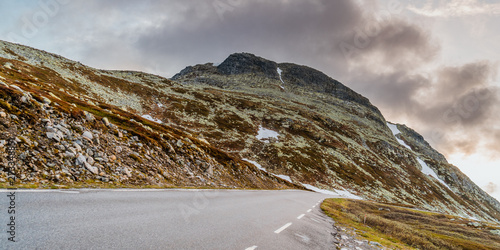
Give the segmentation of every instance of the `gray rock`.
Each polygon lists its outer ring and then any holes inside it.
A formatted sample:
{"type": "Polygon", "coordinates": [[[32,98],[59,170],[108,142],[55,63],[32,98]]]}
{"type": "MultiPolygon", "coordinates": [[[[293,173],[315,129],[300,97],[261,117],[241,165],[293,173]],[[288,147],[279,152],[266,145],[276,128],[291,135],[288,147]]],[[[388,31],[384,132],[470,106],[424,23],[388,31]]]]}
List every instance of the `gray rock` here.
{"type": "Polygon", "coordinates": [[[71,135],[71,132],[66,128],[60,124],[58,124],[54,126],[54,128],[64,133],[64,134],[71,135]]]}
{"type": "Polygon", "coordinates": [[[470,222],[466,225],[470,226],[475,227],[477,228],[482,226],[481,223],[477,222],[470,222]]]}
{"type": "Polygon", "coordinates": [[[177,140],[176,144],[177,146],[178,147],[182,147],[184,144],[181,140],[177,140]]]}
{"type": "Polygon", "coordinates": [[[72,152],[68,151],[67,151],[64,153],[64,157],[67,158],[68,158],[72,159],[76,157],[76,154],[72,152]]]}
{"type": "Polygon", "coordinates": [[[63,137],[62,133],[59,131],[55,132],[46,132],[46,136],[50,139],[53,139],[59,142],[63,137]]]}
{"type": "Polygon", "coordinates": [[[72,145],[76,152],[81,152],[82,150],[81,146],[77,143],[75,141],[72,145]]]}
{"type": "Polygon", "coordinates": [[[126,176],[130,178],[131,177],[132,177],[131,171],[128,167],[124,167],[121,172],[122,172],[122,174],[128,175],[126,176]]]}
{"type": "Polygon", "coordinates": [[[110,180],[108,177],[100,176],[97,178],[103,182],[109,182],[110,180]]]}
{"type": "Polygon", "coordinates": [[[89,163],[85,163],[84,165],[86,169],[88,169],[91,173],[96,174],[98,174],[99,173],[99,169],[96,167],[91,166],[89,163]]]}
{"type": "Polygon", "coordinates": [[[21,102],[24,103],[28,103],[28,97],[26,96],[22,96],[21,98],[21,102]]]}
{"type": "Polygon", "coordinates": [[[500,235],[500,230],[490,230],[490,233],[497,235],[500,235]]]}
{"type": "Polygon", "coordinates": [[[103,118],[102,119],[102,120],[105,125],[105,126],[109,127],[110,125],[110,124],[109,120],[105,117],[103,118]]]}
{"type": "Polygon", "coordinates": [[[121,153],[123,150],[121,146],[117,146],[115,149],[116,154],[117,153],[121,153]]]}
{"type": "Polygon", "coordinates": [[[83,155],[81,154],[80,153],[75,161],[75,165],[80,166],[85,165],[83,164],[87,163],[86,161],[86,157],[83,155]]]}
{"type": "Polygon", "coordinates": [[[0,112],[0,117],[2,118],[6,118],[7,116],[8,115],[4,112],[0,112]]]}
{"type": "Polygon", "coordinates": [[[95,121],[93,120],[95,119],[93,115],[93,114],[90,113],[86,111],[84,111],[85,119],[89,122],[95,121]]]}
{"type": "Polygon", "coordinates": [[[93,165],[95,162],[94,158],[89,156],[88,158],[87,156],[87,163],[90,163],[88,164],[93,165]]]}
{"type": "Polygon", "coordinates": [[[82,137],[86,139],[91,140],[93,139],[93,134],[91,132],[87,131],[85,131],[82,135],[82,137]]]}
{"type": "Polygon", "coordinates": [[[46,97],[41,98],[43,99],[43,103],[46,104],[50,104],[51,102],[51,100],[46,97]]]}

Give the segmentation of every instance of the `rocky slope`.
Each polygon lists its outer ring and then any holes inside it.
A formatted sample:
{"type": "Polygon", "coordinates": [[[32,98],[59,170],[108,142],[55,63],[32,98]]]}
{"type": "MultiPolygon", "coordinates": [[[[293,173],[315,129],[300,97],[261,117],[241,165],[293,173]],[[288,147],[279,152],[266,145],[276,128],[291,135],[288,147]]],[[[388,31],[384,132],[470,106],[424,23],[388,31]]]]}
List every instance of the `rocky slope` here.
{"type": "Polygon", "coordinates": [[[500,220],[500,204],[483,191],[427,143],[421,135],[405,126],[388,123],[379,110],[364,97],[337,81],[312,68],[288,63],[276,63],[247,53],[233,54],[217,67],[211,63],[187,67],[171,79],[138,72],[97,70],[52,54],[18,45],[0,42],[0,80],[6,84],[1,85],[4,132],[13,123],[18,125],[19,154],[28,150],[23,171],[26,183],[48,182],[55,183],[109,181],[131,185],[158,185],[275,188],[307,186],[384,202],[408,204],[425,209],[490,220],[500,220]],[[99,142],[83,138],[84,132],[90,132],[99,142]],[[48,137],[49,133],[59,133],[60,141],[48,137]],[[34,145],[25,144],[23,140],[30,140],[34,145]],[[28,118],[20,114],[30,114],[28,118]],[[19,136],[24,131],[24,139],[19,136]]]}

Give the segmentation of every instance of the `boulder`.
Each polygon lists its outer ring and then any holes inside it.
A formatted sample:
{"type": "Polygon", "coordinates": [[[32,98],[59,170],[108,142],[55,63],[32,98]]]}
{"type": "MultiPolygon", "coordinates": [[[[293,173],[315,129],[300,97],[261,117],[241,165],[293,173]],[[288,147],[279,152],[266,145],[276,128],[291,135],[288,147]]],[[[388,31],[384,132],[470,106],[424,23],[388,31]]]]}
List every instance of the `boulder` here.
{"type": "Polygon", "coordinates": [[[110,124],[109,120],[105,117],[103,118],[102,119],[102,120],[105,125],[105,126],[109,127],[110,125],[110,124]]]}
{"type": "Polygon", "coordinates": [[[93,134],[91,132],[87,131],[85,131],[82,135],[82,137],[88,140],[92,141],[93,138],[93,134]]]}
{"type": "Polygon", "coordinates": [[[85,156],[81,154],[79,154],[75,161],[75,165],[80,166],[85,165],[83,164],[87,163],[87,160],[85,156]]]}
{"type": "Polygon", "coordinates": [[[97,167],[94,167],[89,164],[90,163],[86,163],[84,164],[86,169],[87,169],[94,174],[99,174],[99,171],[97,167]]]}
{"type": "Polygon", "coordinates": [[[55,132],[46,132],[46,135],[49,139],[53,139],[59,142],[63,138],[63,134],[59,131],[55,132]]]}

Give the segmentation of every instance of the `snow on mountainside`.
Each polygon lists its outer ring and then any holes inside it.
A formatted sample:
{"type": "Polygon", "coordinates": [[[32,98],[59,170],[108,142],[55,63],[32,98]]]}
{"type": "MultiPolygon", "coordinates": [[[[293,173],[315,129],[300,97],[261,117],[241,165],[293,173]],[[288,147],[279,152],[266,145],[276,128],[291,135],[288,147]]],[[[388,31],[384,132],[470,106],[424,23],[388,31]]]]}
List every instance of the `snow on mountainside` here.
{"type": "MultiPolygon", "coordinates": [[[[409,205],[424,209],[491,220],[500,220],[500,204],[483,191],[427,143],[421,135],[406,126],[387,123],[380,111],[366,98],[339,82],[312,68],[288,63],[277,63],[246,53],[232,54],[219,65],[208,64],[189,66],[170,79],[139,72],[97,70],[55,55],[20,45],[0,41],[0,107],[5,116],[0,118],[1,140],[6,139],[8,129],[16,124],[18,134],[23,130],[19,151],[25,166],[18,169],[21,185],[96,185],[101,182],[115,185],[198,186],[272,188],[309,188],[371,200],[409,205]],[[83,138],[84,132],[92,133],[93,139],[83,138]]],[[[6,179],[4,166],[0,177],[6,179]]],[[[6,154],[3,146],[0,154],[6,154]]]]}

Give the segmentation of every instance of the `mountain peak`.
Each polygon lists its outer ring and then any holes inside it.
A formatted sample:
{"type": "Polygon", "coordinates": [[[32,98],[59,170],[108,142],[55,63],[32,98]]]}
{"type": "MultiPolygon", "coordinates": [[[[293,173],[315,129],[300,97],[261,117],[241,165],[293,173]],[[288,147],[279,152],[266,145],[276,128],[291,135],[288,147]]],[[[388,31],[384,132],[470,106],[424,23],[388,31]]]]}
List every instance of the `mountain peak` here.
{"type": "MultiPolygon", "coordinates": [[[[207,84],[224,88],[241,87],[242,81],[234,81],[227,83],[220,82],[210,77],[210,75],[224,75],[228,76],[251,75],[254,82],[259,78],[274,80],[282,90],[293,90],[300,93],[313,92],[327,94],[344,101],[353,102],[368,108],[382,118],[381,112],[374,106],[370,103],[369,99],[357,93],[343,84],[320,71],[307,66],[290,63],[278,63],[250,53],[234,53],[229,56],[218,66],[214,66],[212,63],[202,64],[187,67],[173,77],[171,79],[186,82],[202,82],[207,84]],[[211,78],[210,80],[206,80],[206,78],[211,78]]],[[[384,124],[384,119],[379,119],[380,124],[384,124]]],[[[277,86],[271,85],[267,87],[277,86]]]]}
{"type": "Polygon", "coordinates": [[[277,79],[279,77],[277,71],[278,65],[277,63],[263,58],[250,53],[234,53],[227,58],[217,67],[220,73],[227,75],[242,74],[247,74],[251,73],[258,74],[262,74],[269,78],[273,78],[277,79]]]}

